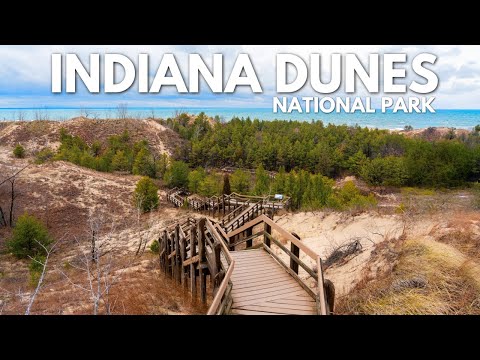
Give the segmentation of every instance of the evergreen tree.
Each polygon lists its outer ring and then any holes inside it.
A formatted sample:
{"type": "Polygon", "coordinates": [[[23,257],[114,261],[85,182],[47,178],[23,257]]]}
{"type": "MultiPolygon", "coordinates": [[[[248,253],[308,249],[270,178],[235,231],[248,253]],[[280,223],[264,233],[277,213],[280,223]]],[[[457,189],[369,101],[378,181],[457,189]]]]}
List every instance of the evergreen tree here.
{"type": "Polygon", "coordinates": [[[247,173],[239,169],[238,169],[233,172],[233,173],[231,177],[231,183],[232,191],[241,194],[247,194],[249,193],[250,183],[250,175],[247,173]]]}
{"type": "Polygon", "coordinates": [[[140,209],[144,212],[150,211],[158,207],[159,203],[158,190],[157,186],[154,183],[149,177],[142,177],[138,182],[135,189],[133,197],[134,205],[140,209]]]}
{"type": "Polygon", "coordinates": [[[206,176],[200,184],[199,187],[199,194],[208,197],[210,197],[214,195],[219,195],[220,189],[220,182],[217,176],[216,176],[212,174],[207,176],[206,176]]]}
{"type": "Polygon", "coordinates": [[[188,166],[185,162],[181,161],[174,161],[169,167],[165,174],[164,179],[167,185],[172,188],[177,187],[188,187],[188,180],[189,170],[188,166]]]}
{"type": "Polygon", "coordinates": [[[113,157],[111,163],[112,170],[117,171],[128,171],[130,167],[128,159],[123,150],[118,150],[113,157]]]}
{"type": "Polygon", "coordinates": [[[156,168],[151,154],[147,147],[142,147],[138,152],[136,156],[133,164],[132,173],[135,175],[139,175],[148,176],[152,178],[156,178],[156,168]]]}
{"type": "Polygon", "coordinates": [[[190,172],[188,176],[188,188],[190,192],[195,193],[199,193],[200,185],[207,175],[204,169],[200,167],[198,167],[198,168],[190,172]]]}
{"type": "Polygon", "coordinates": [[[223,178],[223,187],[222,194],[225,195],[230,195],[232,191],[231,192],[230,180],[230,176],[227,174],[225,174],[223,178]]]}
{"type": "Polygon", "coordinates": [[[256,175],[256,179],[255,183],[254,190],[255,195],[268,195],[269,191],[270,179],[262,164],[260,164],[257,168],[255,173],[256,175]]]}

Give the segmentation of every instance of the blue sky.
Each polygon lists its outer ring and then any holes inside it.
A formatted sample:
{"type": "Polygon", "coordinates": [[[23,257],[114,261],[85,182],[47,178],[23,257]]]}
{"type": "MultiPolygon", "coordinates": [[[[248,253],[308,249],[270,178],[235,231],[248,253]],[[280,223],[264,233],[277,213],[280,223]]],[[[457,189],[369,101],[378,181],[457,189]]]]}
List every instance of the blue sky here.
{"type": "MultiPolygon", "coordinates": [[[[284,95],[275,93],[275,54],[280,53],[292,53],[300,56],[308,62],[309,53],[320,53],[325,60],[332,52],[347,53],[356,53],[364,62],[370,53],[406,52],[410,60],[419,52],[428,52],[437,55],[437,63],[430,68],[438,74],[440,81],[438,89],[431,95],[436,97],[434,104],[436,109],[478,109],[480,96],[480,46],[304,46],[217,46],[81,46],[53,45],[51,46],[0,46],[0,107],[114,107],[120,103],[127,103],[129,107],[243,107],[248,108],[263,107],[270,108],[273,96],[284,95]],[[174,88],[164,89],[158,94],[139,94],[135,83],[129,91],[119,94],[91,94],[81,85],[76,94],[51,94],[50,62],[52,53],[76,53],[84,63],[88,63],[89,53],[121,53],[135,61],[139,53],[148,53],[150,57],[150,70],[153,78],[163,53],[174,53],[187,83],[188,53],[200,53],[208,65],[212,63],[212,53],[224,53],[224,66],[227,77],[238,54],[243,53],[249,54],[263,89],[263,94],[254,94],[247,88],[238,88],[234,94],[213,94],[205,83],[201,83],[201,92],[197,94],[177,94],[174,88]]],[[[294,96],[320,96],[307,85],[294,96]]],[[[370,95],[360,89],[356,95],[361,96],[370,95]]],[[[332,96],[345,96],[340,90],[332,96]]],[[[323,75],[329,77],[328,70],[323,75]]],[[[413,76],[410,70],[408,77],[413,76]]]]}

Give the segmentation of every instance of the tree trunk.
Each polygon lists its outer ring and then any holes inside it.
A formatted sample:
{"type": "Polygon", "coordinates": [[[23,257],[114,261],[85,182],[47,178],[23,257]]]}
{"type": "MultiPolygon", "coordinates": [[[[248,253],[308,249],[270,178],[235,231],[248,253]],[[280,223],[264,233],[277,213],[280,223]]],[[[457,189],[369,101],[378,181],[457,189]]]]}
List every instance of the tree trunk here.
{"type": "Polygon", "coordinates": [[[15,177],[14,179],[10,180],[11,184],[11,201],[10,206],[9,223],[10,227],[13,227],[13,213],[14,209],[15,193],[15,189],[14,185],[15,181],[15,177]]]}
{"type": "Polygon", "coordinates": [[[1,221],[0,225],[2,225],[2,223],[6,228],[7,224],[4,213],[2,208],[0,206],[0,221],[1,221]]]}

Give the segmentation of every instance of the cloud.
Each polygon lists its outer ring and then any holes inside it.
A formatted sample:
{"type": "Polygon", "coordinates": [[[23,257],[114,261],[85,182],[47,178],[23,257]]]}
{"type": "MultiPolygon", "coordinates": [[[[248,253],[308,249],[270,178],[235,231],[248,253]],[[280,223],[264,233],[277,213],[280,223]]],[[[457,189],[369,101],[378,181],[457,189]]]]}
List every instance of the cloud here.
{"type": "MultiPolygon", "coordinates": [[[[255,107],[271,107],[271,98],[276,95],[276,70],[275,57],[277,53],[293,53],[301,57],[308,65],[310,53],[319,53],[322,57],[322,79],[330,79],[330,53],[355,53],[365,64],[370,53],[381,53],[406,52],[410,62],[417,53],[428,52],[438,56],[437,64],[429,67],[437,73],[440,79],[440,84],[435,94],[437,108],[451,108],[460,107],[477,108],[480,95],[480,46],[411,46],[407,45],[383,46],[331,46],[306,45],[292,46],[288,45],[272,46],[245,45],[241,46],[224,45],[198,45],[164,46],[149,45],[133,46],[102,45],[88,46],[54,45],[56,46],[0,46],[0,107],[65,106],[104,106],[115,107],[118,103],[128,101],[130,106],[156,106],[255,107]],[[122,53],[136,63],[140,52],[150,54],[150,74],[152,79],[164,53],[174,53],[180,68],[188,85],[188,53],[199,53],[210,67],[213,53],[222,53],[224,57],[224,66],[225,78],[229,75],[238,54],[243,53],[249,54],[263,88],[264,94],[252,94],[248,88],[238,88],[235,94],[212,94],[207,85],[202,78],[200,87],[202,91],[198,94],[177,94],[175,90],[166,88],[159,94],[138,94],[136,82],[130,90],[122,94],[89,94],[83,85],[79,85],[77,94],[71,95],[63,94],[59,96],[50,92],[50,63],[51,53],[76,53],[82,61],[88,63],[89,53],[122,53]]],[[[318,96],[308,84],[295,95],[302,96],[318,96]]],[[[407,77],[403,82],[408,84],[414,79],[419,80],[412,71],[407,71],[407,77]]],[[[369,95],[361,86],[356,95],[365,96],[369,95]]],[[[332,96],[344,96],[343,85],[341,90],[332,96]]]]}

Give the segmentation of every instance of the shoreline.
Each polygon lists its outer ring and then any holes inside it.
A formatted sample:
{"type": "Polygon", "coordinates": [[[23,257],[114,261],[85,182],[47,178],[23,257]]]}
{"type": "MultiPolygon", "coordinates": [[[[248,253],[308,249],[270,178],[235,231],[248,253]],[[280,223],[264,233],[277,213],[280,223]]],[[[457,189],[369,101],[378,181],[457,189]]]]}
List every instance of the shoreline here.
{"type": "MultiPolygon", "coordinates": [[[[472,133],[474,130],[475,126],[454,126],[450,127],[442,126],[434,126],[414,128],[410,130],[405,130],[405,128],[400,128],[376,127],[365,125],[360,125],[359,124],[353,125],[344,123],[340,124],[324,123],[325,126],[331,125],[338,126],[354,126],[358,125],[363,128],[367,128],[371,130],[385,130],[391,133],[398,133],[408,135],[420,135],[425,132],[438,133],[436,134],[442,136],[453,130],[455,135],[472,133]]],[[[138,121],[159,120],[165,120],[164,118],[158,117],[146,117],[142,118],[132,117],[128,117],[124,119],[112,117],[113,118],[93,118],[82,116],[78,116],[66,119],[40,119],[30,120],[28,119],[18,120],[0,119],[0,124],[6,125],[11,124],[15,124],[28,123],[38,121],[53,122],[51,123],[66,122],[64,123],[79,121],[109,121],[134,120],[138,121]]],[[[211,117],[209,117],[211,122],[216,121],[211,117]]],[[[189,116],[194,117],[194,114],[189,116]]],[[[266,121],[273,121],[271,120],[263,120],[266,121]]],[[[288,121],[287,119],[282,121],[288,121]]]]}

